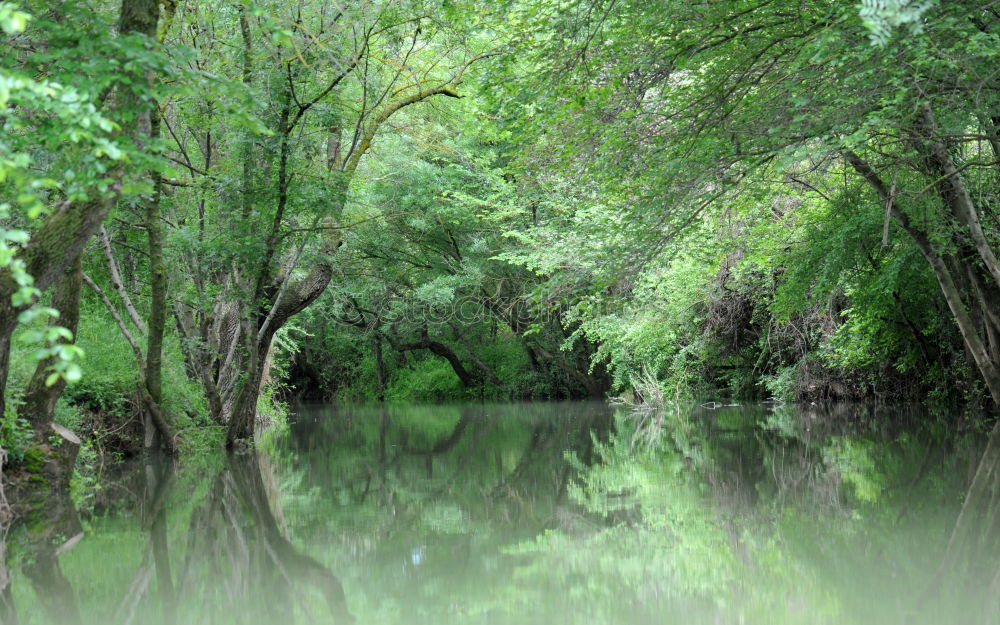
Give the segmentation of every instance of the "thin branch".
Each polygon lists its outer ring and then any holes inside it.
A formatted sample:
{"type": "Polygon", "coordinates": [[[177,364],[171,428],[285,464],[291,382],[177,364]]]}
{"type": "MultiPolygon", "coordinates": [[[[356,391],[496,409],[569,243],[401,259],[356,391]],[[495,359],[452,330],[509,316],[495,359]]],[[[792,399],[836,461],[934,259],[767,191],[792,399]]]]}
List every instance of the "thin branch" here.
{"type": "Polygon", "coordinates": [[[106,261],[107,262],[112,283],[119,295],[128,313],[130,318],[138,330],[143,334],[147,332],[145,324],[139,315],[123,283],[117,262],[114,257],[109,236],[106,228],[102,225],[99,230],[99,236],[106,261]]]}
{"type": "Polygon", "coordinates": [[[118,326],[120,331],[131,347],[135,357],[140,374],[145,379],[144,366],[144,359],[138,344],[121,317],[114,305],[103,291],[92,279],[85,271],[82,276],[84,281],[99,297],[115,321],[118,326]]]}
{"type": "Polygon", "coordinates": [[[190,164],[180,160],[168,155],[165,155],[165,158],[181,166],[186,168],[192,172],[209,178],[214,180],[213,176],[207,172],[200,169],[190,164]]]}

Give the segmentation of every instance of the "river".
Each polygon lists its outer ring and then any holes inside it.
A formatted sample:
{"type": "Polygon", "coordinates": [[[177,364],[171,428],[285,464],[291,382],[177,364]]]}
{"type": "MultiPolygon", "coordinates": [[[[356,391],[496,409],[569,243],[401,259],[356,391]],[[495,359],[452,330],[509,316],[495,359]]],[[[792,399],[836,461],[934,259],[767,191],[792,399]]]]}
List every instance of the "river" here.
{"type": "Polygon", "coordinates": [[[0,623],[289,625],[300,623],[440,624],[444,623],[537,624],[781,624],[1000,623],[1000,499],[997,460],[980,461],[987,439],[968,422],[908,406],[841,405],[796,407],[791,405],[695,406],[639,415],[598,402],[372,407],[300,406],[288,425],[265,434],[253,453],[186,460],[179,465],[159,461],[108,467],[75,494],[76,503],[19,520],[5,533],[0,623]]]}

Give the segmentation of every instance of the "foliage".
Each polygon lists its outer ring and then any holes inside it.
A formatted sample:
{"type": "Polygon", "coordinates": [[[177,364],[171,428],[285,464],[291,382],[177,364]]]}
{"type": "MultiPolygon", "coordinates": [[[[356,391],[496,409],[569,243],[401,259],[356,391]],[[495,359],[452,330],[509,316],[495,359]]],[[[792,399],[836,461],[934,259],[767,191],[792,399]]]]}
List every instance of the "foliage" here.
{"type": "Polygon", "coordinates": [[[885,46],[896,28],[907,25],[910,35],[919,35],[923,29],[922,16],[935,4],[936,0],[862,0],[859,13],[865,26],[871,31],[870,35],[872,40],[876,45],[885,46]]]}
{"type": "Polygon", "coordinates": [[[0,424],[0,447],[7,452],[7,461],[12,465],[17,466],[25,460],[25,456],[29,448],[33,444],[34,432],[25,419],[17,415],[15,403],[10,402],[5,407],[2,424],[0,424]]]}
{"type": "Polygon", "coordinates": [[[824,451],[824,458],[828,465],[839,474],[845,483],[852,485],[856,497],[862,501],[872,503],[878,501],[884,489],[884,476],[880,475],[873,456],[876,452],[870,441],[853,441],[843,438],[832,438],[828,447],[824,451]]]}
{"type": "Polygon", "coordinates": [[[398,371],[394,375],[386,389],[386,399],[390,401],[407,401],[420,402],[454,400],[462,397],[463,393],[460,383],[447,363],[436,359],[424,359],[412,366],[398,371]]]}
{"type": "MultiPolygon", "coordinates": [[[[712,0],[553,0],[172,1],[26,0],[0,6],[0,401],[0,449],[37,474],[52,419],[84,438],[72,479],[36,492],[68,495],[85,513],[79,550],[45,523],[28,523],[7,567],[88,585],[80,604],[89,621],[104,622],[113,603],[128,620],[198,622],[203,604],[238,618],[316,621],[321,610],[355,612],[360,622],[559,622],[581,613],[590,622],[891,622],[897,615],[863,605],[877,586],[914,602],[935,578],[940,539],[956,518],[994,518],[957,511],[978,446],[967,411],[905,414],[882,404],[927,399],[977,405],[1000,402],[1000,73],[1000,10],[975,0],[712,0]],[[182,454],[176,474],[144,454],[141,470],[112,477],[109,463],[138,455],[155,431],[165,449],[182,454]],[[611,412],[605,404],[492,404],[490,400],[606,399],[610,393],[634,410],[611,412]],[[55,277],[89,289],[62,303],[55,277]],[[177,586],[159,576],[182,557],[177,586]],[[128,27],[144,6],[156,23],[128,27]],[[161,601],[146,600],[153,574],[161,601]],[[92,561],[113,563],[92,576],[92,561]]],[[[32,608],[64,606],[16,575],[7,595],[32,608]]],[[[956,568],[981,563],[957,550],[956,568]]],[[[995,561],[973,580],[996,579],[995,561]]],[[[968,544],[996,543],[988,532],[968,544]]]]}
{"type": "MultiPolygon", "coordinates": [[[[57,318],[59,313],[50,307],[33,305],[42,294],[35,286],[24,260],[17,256],[18,247],[29,242],[30,236],[27,226],[51,214],[55,209],[47,200],[52,197],[78,199],[90,185],[96,185],[98,192],[105,192],[109,181],[103,176],[110,161],[122,159],[122,153],[113,138],[115,123],[101,115],[86,93],[53,81],[36,80],[20,72],[3,69],[0,73],[0,119],[4,129],[4,137],[0,142],[0,183],[4,188],[0,200],[0,270],[6,270],[17,287],[11,296],[14,308],[25,308],[18,313],[20,323],[28,323],[39,318],[57,318]],[[33,152],[59,145],[60,154],[73,166],[58,172],[58,166],[48,171],[40,171],[33,152]]],[[[81,375],[77,361],[82,353],[72,343],[72,333],[56,324],[33,331],[30,340],[40,346],[32,355],[35,362],[54,357],[46,384],[51,385],[61,378],[70,383],[78,381],[81,375]]],[[[32,17],[11,3],[0,3],[0,29],[9,37],[21,35],[32,17]]]]}
{"type": "MultiPolygon", "coordinates": [[[[254,424],[283,426],[294,401],[391,402],[604,397],[611,393],[648,408],[680,401],[924,399],[981,403],[1000,396],[996,188],[999,22],[993,9],[971,1],[766,2],[555,2],[551,0],[347,3],[333,14],[324,2],[163,5],[153,32],[119,33],[120,6],[89,0],[48,9],[43,3],[0,4],[0,24],[7,39],[1,80],[0,271],[12,277],[20,323],[4,397],[17,398],[38,358],[51,358],[50,384],[72,381],[58,410],[99,447],[134,451],[147,390],[180,442],[203,450],[226,428],[228,445],[253,437],[254,424]],[[53,294],[36,291],[23,261],[55,217],[86,202],[98,202],[108,217],[78,242],[88,285],[76,338],[46,320],[53,294]]],[[[846,477],[864,460],[859,449],[831,449],[846,477]]],[[[858,498],[874,497],[879,485],[854,480],[858,498]]]]}

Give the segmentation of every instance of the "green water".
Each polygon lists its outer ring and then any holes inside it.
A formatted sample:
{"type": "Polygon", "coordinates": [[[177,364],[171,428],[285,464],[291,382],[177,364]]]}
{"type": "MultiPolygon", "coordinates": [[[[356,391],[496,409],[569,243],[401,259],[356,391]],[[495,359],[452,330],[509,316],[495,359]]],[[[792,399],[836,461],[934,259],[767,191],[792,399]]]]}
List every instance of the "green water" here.
{"type": "Polygon", "coordinates": [[[996,460],[981,463],[986,437],[913,408],[862,406],[807,407],[762,405],[688,409],[638,416],[597,403],[368,407],[364,408],[302,407],[287,429],[266,436],[256,453],[177,466],[153,462],[103,470],[98,493],[16,523],[6,535],[0,622],[117,624],[470,623],[704,623],[708,624],[773,623],[999,623],[1000,569],[996,460]]]}

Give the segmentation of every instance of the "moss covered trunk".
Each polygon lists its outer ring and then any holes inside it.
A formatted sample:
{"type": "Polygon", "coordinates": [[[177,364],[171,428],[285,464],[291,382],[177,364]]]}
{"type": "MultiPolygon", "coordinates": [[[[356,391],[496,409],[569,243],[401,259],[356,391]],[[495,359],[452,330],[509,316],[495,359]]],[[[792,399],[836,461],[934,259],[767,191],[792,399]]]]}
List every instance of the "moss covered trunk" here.
{"type": "MultiPolygon", "coordinates": [[[[20,412],[30,423],[38,441],[49,432],[49,424],[53,421],[55,405],[66,386],[66,382],[61,376],[51,384],[47,384],[51,369],[56,363],[56,356],[39,361],[24,394],[24,403],[20,412]]],[[[53,290],[51,305],[60,315],[51,322],[71,331],[75,338],[79,319],[79,309],[82,279],[82,258],[78,256],[71,266],[57,282],[53,290]]],[[[68,341],[60,340],[63,344],[68,341]]]]}
{"type": "MultiPolygon", "coordinates": [[[[162,413],[162,351],[167,312],[167,296],[168,282],[164,260],[164,239],[161,215],[161,176],[156,172],[151,172],[154,186],[153,194],[146,203],[145,222],[148,244],[151,297],[150,311],[147,324],[146,373],[145,385],[151,401],[157,405],[162,413]]],[[[147,409],[143,420],[147,434],[145,438],[146,447],[155,449],[161,446],[160,436],[152,415],[147,409]]],[[[161,121],[159,112],[155,107],[150,113],[150,138],[156,141],[159,137],[161,121]]]]}

